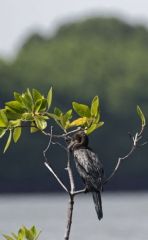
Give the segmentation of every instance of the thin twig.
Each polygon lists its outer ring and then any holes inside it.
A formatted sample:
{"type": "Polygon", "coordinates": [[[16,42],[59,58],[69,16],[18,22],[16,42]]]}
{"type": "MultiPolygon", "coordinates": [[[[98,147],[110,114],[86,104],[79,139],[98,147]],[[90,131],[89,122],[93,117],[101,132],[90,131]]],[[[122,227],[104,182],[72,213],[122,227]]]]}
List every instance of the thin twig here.
{"type": "Polygon", "coordinates": [[[49,141],[46,148],[43,150],[43,155],[46,162],[47,162],[47,159],[46,154],[48,150],[49,149],[52,142],[52,138],[53,126],[51,126],[51,131],[49,141]]]}
{"type": "Polygon", "coordinates": [[[112,173],[111,174],[103,183],[104,184],[108,183],[115,174],[117,171],[122,161],[128,158],[134,151],[136,147],[136,146],[133,145],[131,149],[128,154],[123,157],[119,157],[116,165],[112,173]]]}
{"type": "Polygon", "coordinates": [[[50,166],[47,162],[44,162],[45,165],[48,169],[53,175],[61,186],[67,193],[69,193],[68,189],[66,187],[63,183],[59,178],[57,175],[50,166]]]}
{"type": "Polygon", "coordinates": [[[141,147],[147,144],[148,144],[148,141],[147,141],[143,142],[143,143],[138,145],[137,147],[141,147]]]}
{"type": "Polygon", "coordinates": [[[86,193],[86,188],[84,188],[84,189],[76,191],[73,192],[74,197],[75,196],[83,193],[86,193]]]}
{"type": "Polygon", "coordinates": [[[62,144],[58,142],[52,141],[53,146],[54,145],[58,145],[59,146],[67,152],[67,147],[66,147],[62,144]]]}
{"type": "Polygon", "coordinates": [[[61,186],[66,192],[69,192],[65,185],[63,183],[59,178],[52,168],[51,167],[48,162],[48,160],[46,156],[46,154],[49,149],[52,142],[52,134],[53,128],[51,125],[51,130],[50,137],[47,147],[45,148],[43,152],[44,160],[45,160],[44,164],[47,168],[53,175],[61,186]]]}
{"type": "MultiPolygon", "coordinates": [[[[64,139],[68,136],[79,131],[81,129],[79,126],[78,128],[63,134],[52,134],[52,138],[64,138],[64,139]]],[[[42,130],[42,133],[47,136],[51,136],[51,133],[46,132],[42,130]]]]}
{"type": "Polygon", "coordinates": [[[148,143],[146,141],[144,144],[138,145],[139,141],[141,140],[143,136],[142,135],[144,131],[144,127],[146,126],[142,125],[140,130],[138,134],[138,131],[132,139],[132,137],[130,133],[130,137],[132,140],[133,141],[132,146],[130,150],[125,156],[121,157],[118,158],[116,165],[114,169],[108,178],[104,180],[103,184],[104,184],[108,183],[115,174],[117,171],[122,161],[128,158],[129,158],[130,155],[134,152],[136,148],[144,145],[148,143]]]}

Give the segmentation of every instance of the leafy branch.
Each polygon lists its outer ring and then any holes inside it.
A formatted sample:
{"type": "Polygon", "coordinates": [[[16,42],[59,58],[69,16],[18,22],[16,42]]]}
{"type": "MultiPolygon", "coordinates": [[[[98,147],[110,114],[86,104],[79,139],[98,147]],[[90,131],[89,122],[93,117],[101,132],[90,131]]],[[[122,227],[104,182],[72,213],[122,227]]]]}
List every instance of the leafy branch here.
{"type": "Polygon", "coordinates": [[[146,142],[139,144],[141,143],[139,143],[143,137],[143,133],[146,125],[146,120],[144,115],[140,107],[138,105],[137,107],[137,113],[141,121],[141,128],[138,133],[137,131],[136,134],[132,137],[131,133],[130,135],[129,133],[130,137],[130,138],[132,142],[131,148],[128,153],[124,156],[123,157],[119,157],[115,167],[112,172],[110,176],[106,179],[105,178],[104,184],[108,183],[111,179],[116,173],[122,161],[130,157],[132,154],[136,149],[136,148],[144,145],[148,143],[146,142]]]}
{"type": "Polygon", "coordinates": [[[6,102],[4,108],[0,110],[0,138],[1,138],[8,133],[8,138],[4,150],[5,153],[10,146],[12,139],[16,144],[21,137],[22,129],[26,127],[30,128],[30,132],[33,133],[40,131],[45,134],[46,134],[44,130],[48,127],[48,121],[51,127],[51,119],[63,130],[64,134],[58,135],[53,135],[58,138],[65,137],[68,129],[73,128],[79,127],[83,128],[86,134],[90,134],[98,128],[102,126],[104,123],[100,121],[100,116],[99,99],[97,95],[93,100],[90,107],[86,105],[74,102],[72,103],[73,109],[69,109],[65,114],[59,107],[55,107],[53,112],[49,111],[51,107],[52,103],[52,98],[53,94],[52,87],[51,87],[46,97],[37,90],[32,88],[32,90],[28,89],[23,93],[14,92],[14,98],[12,101],[6,102]],[[76,119],[72,119],[74,118],[73,114],[73,110],[76,112],[79,117],[76,119]]]}
{"type": "MultiPolygon", "coordinates": [[[[44,164],[59,184],[68,195],[69,199],[67,218],[67,221],[64,239],[69,240],[72,222],[74,200],[75,196],[86,192],[86,188],[78,190],[76,190],[73,174],[73,170],[71,166],[70,152],[68,146],[74,134],[82,130],[87,136],[99,128],[103,126],[104,122],[101,119],[99,97],[95,96],[89,106],[88,105],[76,102],[72,102],[72,108],[65,112],[56,106],[52,112],[52,104],[53,92],[51,87],[48,92],[47,96],[42,95],[37,89],[28,89],[23,93],[14,92],[14,98],[12,101],[6,102],[3,109],[0,109],[0,138],[3,138],[8,132],[8,137],[3,151],[6,152],[12,142],[17,143],[21,136],[22,129],[29,128],[31,133],[35,133],[38,131],[42,134],[48,137],[48,143],[45,149],[43,150],[44,164]],[[47,151],[49,151],[50,147],[56,144],[63,148],[66,153],[67,161],[66,171],[69,179],[70,190],[59,177],[51,166],[49,159],[47,157],[47,151]],[[59,126],[61,134],[55,134],[53,131],[53,126],[54,124],[59,126]],[[60,142],[62,139],[63,143],[60,142]]],[[[129,151],[125,156],[118,158],[116,165],[109,177],[104,180],[103,184],[108,183],[116,173],[122,161],[126,159],[134,152],[136,148],[147,144],[147,142],[141,143],[141,142],[146,124],[146,120],[144,114],[139,106],[137,106],[137,113],[141,122],[141,128],[133,137],[130,135],[132,143],[131,149],[129,151]]],[[[10,240],[18,239],[21,240],[36,240],[38,237],[27,238],[27,231],[35,231],[34,228],[28,229],[23,226],[17,235],[10,236],[4,235],[5,239],[10,240]],[[22,239],[20,236],[22,233],[22,239]]]]}

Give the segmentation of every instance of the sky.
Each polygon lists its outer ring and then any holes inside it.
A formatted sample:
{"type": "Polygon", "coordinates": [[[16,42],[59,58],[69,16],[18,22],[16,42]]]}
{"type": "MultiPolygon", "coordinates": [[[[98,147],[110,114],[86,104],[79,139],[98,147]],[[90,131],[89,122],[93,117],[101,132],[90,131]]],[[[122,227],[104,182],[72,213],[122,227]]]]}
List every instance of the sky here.
{"type": "Polygon", "coordinates": [[[146,24],[144,25],[148,26],[148,0],[122,0],[124,1],[116,0],[0,0],[0,57],[11,57],[15,55],[26,37],[33,32],[40,32],[45,35],[53,34],[60,25],[65,22],[72,21],[89,16],[99,15],[112,16],[116,16],[128,22],[136,24],[139,23],[146,24]]]}

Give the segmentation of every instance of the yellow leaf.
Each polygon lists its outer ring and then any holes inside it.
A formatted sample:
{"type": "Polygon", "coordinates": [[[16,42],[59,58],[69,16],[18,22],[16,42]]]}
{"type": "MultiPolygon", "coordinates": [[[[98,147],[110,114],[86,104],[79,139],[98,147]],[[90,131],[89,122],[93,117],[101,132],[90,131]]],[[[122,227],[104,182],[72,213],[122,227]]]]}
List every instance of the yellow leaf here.
{"type": "Polygon", "coordinates": [[[69,127],[80,126],[84,125],[87,121],[87,117],[81,117],[83,118],[79,118],[75,120],[69,124],[69,127]]]}

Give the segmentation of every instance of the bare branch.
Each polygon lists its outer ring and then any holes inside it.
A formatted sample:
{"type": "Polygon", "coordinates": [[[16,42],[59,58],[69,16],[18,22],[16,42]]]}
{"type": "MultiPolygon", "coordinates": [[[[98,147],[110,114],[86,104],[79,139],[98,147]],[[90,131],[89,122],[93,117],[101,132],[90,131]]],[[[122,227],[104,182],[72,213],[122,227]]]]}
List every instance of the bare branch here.
{"type": "Polygon", "coordinates": [[[76,195],[78,195],[84,193],[88,192],[87,191],[87,189],[85,187],[84,189],[76,191],[73,192],[74,197],[76,195]]]}
{"type": "Polygon", "coordinates": [[[70,152],[67,146],[67,167],[66,169],[68,173],[70,184],[69,200],[69,203],[67,217],[67,224],[65,232],[65,236],[64,238],[65,240],[69,240],[70,233],[72,222],[73,211],[74,199],[75,194],[74,193],[75,189],[75,185],[72,171],[70,159],[70,152]]]}
{"type": "Polygon", "coordinates": [[[139,133],[137,132],[133,138],[131,135],[132,134],[129,134],[130,138],[131,138],[133,143],[132,142],[132,146],[130,150],[125,156],[121,157],[118,158],[116,165],[110,176],[105,180],[104,180],[103,184],[104,184],[108,183],[115,174],[119,168],[120,165],[122,161],[130,157],[130,155],[134,152],[136,148],[144,145],[148,143],[146,142],[144,142],[144,143],[140,145],[138,144],[140,140],[141,140],[143,136],[142,135],[144,131],[144,127],[145,127],[143,124],[142,126],[139,133]]]}
{"type": "MultiPolygon", "coordinates": [[[[81,128],[79,126],[78,128],[63,134],[59,134],[55,135],[57,134],[52,134],[52,138],[64,138],[65,140],[65,138],[73,133],[74,133],[78,132],[81,128]]],[[[51,133],[46,132],[42,130],[42,133],[47,136],[51,136],[51,133]]]]}
{"type": "Polygon", "coordinates": [[[70,153],[68,149],[67,152],[67,168],[66,169],[68,173],[70,184],[70,192],[72,195],[75,190],[75,185],[72,171],[71,166],[70,157],[70,153]]]}
{"type": "Polygon", "coordinates": [[[137,147],[141,147],[147,144],[148,144],[148,141],[147,141],[143,142],[143,143],[138,145],[137,147]]]}
{"type": "Polygon", "coordinates": [[[51,126],[51,131],[49,141],[47,146],[43,151],[43,155],[46,163],[48,160],[46,156],[46,153],[50,147],[50,146],[52,142],[52,138],[53,126],[51,126]]]}
{"type": "Polygon", "coordinates": [[[136,147],[136,146],[133,145],[131,149],[128,154],[123,157],[119,157],[116,165],[112,173],[111,174],[103,183],[104,184],[108,183],[115,174],[117,171],[122,161],[128,158],[134,151],[136,147]]]}
{"type": "Polygon", "coordinates": [[[70,233],[72,222],[73,211],[74,199],[74,195],[72,195],[70,194],[69,202],[67,216],[67,224],[65,233],[64,240],[69,240],[70,233]]]}
{"type": "Polygon", "coordinates": [[[46,154],[48,150],[49,149],[52,142],[52,132],[53,128],[51,125],[51,129],[50,138],[47,146],[43,152],[43,154],[45,161],[44,163],[47,168],[53,175],[64,190],[69,193],[68,189],[66,187],[63,183],[59,178],[52,168],[50,166],[48,163],[48,158],[47,160],[46,154]]]}
{"type": "Polygon", "coordinates": [[[62,144],[58,142],[52,141],[53,146],[54,145],[58,145],[59,146],[67,152],[67,147],[66,147],[62,144]]]}
{"type": "Polygon", "coordinates": [[[48,169],[53,175],[61,186],[67,193],[69,193],[68,189],[66,187],[56,174],[47,162],[44,162],[45,165],[48,169]]]}

